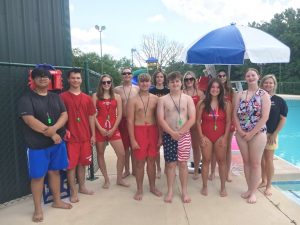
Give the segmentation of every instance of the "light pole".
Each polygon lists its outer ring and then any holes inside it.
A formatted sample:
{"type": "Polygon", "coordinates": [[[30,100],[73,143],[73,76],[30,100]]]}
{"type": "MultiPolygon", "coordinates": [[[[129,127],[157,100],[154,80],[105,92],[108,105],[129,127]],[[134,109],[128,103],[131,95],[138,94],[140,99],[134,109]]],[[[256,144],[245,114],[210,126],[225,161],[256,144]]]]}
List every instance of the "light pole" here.
{"type": "Polygon", "coordinates": [[[132,62],[132,66],[131,64],[132,68],[134,67],[133,58],[133,53],[136,52],[136,49],[132,48],[131,51],[131,55],[132,59],[131,57],[132,62]]]}
{"type": "Polygon", "coordinates": [[[99,25],[95,25],[95,29],[99,31],[100,37],[100,50],[101,66],[101,74],[103,74],[103,65],[102,50],[102,31],[106,29],[106,28],[105,26],[101,26],[101,28],[99,25]]]}

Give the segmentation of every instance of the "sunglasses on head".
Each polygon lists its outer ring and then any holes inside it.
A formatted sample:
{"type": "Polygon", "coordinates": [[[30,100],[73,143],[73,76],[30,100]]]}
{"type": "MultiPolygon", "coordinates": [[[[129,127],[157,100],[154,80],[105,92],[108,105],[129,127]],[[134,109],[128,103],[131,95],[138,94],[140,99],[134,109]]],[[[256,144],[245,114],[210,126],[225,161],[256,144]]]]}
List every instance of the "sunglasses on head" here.
{"type": "Polygon", "coordinates": [[[111,81],[102,81],[102,83],[101,81],[102,85],[111,84],[111,81]]]}
{"type": "Polygon", "coordinates": [[[191,82],[195,80],[196,79],[192,77],[190,78],[185,78],[184,81],[186,82],[190,81],[191,82]]]}
{"type": "Polygon", "coordinates": [[[226,77],[226,75],[224,74],[219,74],[218,77],[221,78],[226,77]]]}
{"type": "Polygon", "coordinates": [[[122,75],[131,75],[133,73],[129,72],[123,72],[122,75]]]}

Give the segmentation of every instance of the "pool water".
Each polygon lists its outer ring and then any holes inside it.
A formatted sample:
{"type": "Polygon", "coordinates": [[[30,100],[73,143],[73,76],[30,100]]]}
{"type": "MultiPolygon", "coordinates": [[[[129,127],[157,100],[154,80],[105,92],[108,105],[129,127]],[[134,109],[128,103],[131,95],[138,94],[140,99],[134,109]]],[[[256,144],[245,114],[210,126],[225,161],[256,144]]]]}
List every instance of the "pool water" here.
{"type": "Polygon", "coordinates": [[[274,181],[276,182],[272,182],[272,184],[275,188],[279,189],[282,193],[292,200],[299,204],[300,206],[300,181],[274,181]]]}
{"type": "Polygon", "coordinates": [[[300,168],[300,100],[286,100],[288,107],[288,113],[286,123],[284,127],[279,134],[279,147],[275,152],[276,155],[282,158],[296,166],[300,168]]]}

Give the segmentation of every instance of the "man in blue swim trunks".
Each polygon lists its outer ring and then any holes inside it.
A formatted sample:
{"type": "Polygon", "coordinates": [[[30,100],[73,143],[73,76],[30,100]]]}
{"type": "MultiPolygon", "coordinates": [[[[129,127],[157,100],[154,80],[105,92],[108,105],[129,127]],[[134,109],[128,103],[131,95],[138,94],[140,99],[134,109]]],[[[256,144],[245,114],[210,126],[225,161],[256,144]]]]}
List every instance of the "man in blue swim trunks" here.
{"type": "Polygon", "coordinates": [[[52,208],[72,209],[72,205],[68,203],[63,202],[60,197],[60,177],[59,170],[67,168],[68,164],[66,148],[63,139],[65,132],[64,126],[68,118],[65,106],[57,94],[48,91],[48,86],[50,81],[51,75],[49,71],[37,68],[32,71],[32,77],[35,87],[35,89],[25,94],[20,100],[18,106],[18,115],[22,118],[24,126],[23,127],[25,140],[27,145],[28,168],[31,181],[31,188],[34,204],[34,212],[32,218],[33,222],[39,222],[43,221],[43,212],[41,202],[45,175],[48,173],[49,179],[49,183],[53,196],[53,201],[52,208]]]}

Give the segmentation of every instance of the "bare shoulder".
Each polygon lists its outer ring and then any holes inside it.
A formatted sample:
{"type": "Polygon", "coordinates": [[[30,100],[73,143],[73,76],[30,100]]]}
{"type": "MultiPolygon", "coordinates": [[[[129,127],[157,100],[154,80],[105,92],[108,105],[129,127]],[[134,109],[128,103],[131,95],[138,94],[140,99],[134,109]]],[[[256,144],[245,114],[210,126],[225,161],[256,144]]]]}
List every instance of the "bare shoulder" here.
{"type": "Polygon", "coordinates": [[[121,98],[121,96],[117,93],[114,94],[116,100],[120,100],[121,98]]]}
{"type": "Polygon", "coordinates": [[[118,86],[114,88],[114,92],[116,93],[119,93],[122,87],[123,86],[118,86]]]}

